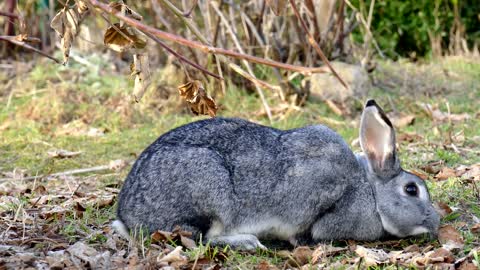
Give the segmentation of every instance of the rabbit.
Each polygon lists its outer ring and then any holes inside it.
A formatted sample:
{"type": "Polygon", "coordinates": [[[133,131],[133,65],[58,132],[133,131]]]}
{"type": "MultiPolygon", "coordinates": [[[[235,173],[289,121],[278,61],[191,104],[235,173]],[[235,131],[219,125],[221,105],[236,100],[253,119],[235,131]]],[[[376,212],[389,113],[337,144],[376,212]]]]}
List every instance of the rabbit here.
{"type": "Polygon", "coordinates": [[[258,239],[274,239],[290,241],[293,245],[303,241],[314,243],[325,241],[353,239],[369,241],[393,237],[401,238],[428,232],[432,238],[437,236],[440,219],[433,206],[425,183],[418,177],[402,169],[396,152],[394,128],[382,109],[372,100],[367,100],[361,117],[360,142],[363,153],[354,154],[340,135],[323,125],[316,125],[288,130],[280,130],[239,119],[215,118],[194,122],[174,129],[161,136],[143,152],[133,166],[122,187],[118,201],[117,219],[112,226],[123,235],[128,235],[128,231],[144,228],[151,232],[158,230],[171,230],[177,225],[214,245],[250,250],[265,247],[258,239]]]}

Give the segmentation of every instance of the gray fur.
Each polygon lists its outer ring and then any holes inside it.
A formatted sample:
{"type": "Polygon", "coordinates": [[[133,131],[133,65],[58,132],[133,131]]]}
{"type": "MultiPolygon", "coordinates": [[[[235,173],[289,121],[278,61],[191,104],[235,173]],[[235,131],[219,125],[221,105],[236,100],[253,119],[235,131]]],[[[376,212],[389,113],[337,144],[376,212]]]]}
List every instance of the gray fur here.
{"type": "MultiPolygon", "coordinates": [[[[431,234],[437,234],[439,219],[432,206],[424,183],[415,176],[402,171],[393,146],[393,161],[377,162],[371,159],[371,155],[354,155],[342,138],[336,133],[325,126],[317,125],[284,131],[256,124],[240,119],[213,118],[184,125],[161,136],[141,154],[126,179],[119,197],[117,218],[130,229],[142,226],[151,231],[159,229],[172,230],[176,224],[219,245],[226,244],[237,247],[262,247],[255,237],[289,240],[293,243],[302,238],[315,241],[344,239],[373,240],[392,234],[401,237],[424,232],[426,227],[431,234]],[[415,182],[419,187],[422,197],[414,198],[405,194],[403,187],[407,183],[415,182]],[[381,174],[374,171],[372,164],[381,164],[381,174]]],[[[362,121],[362,129],[378,126],[373,120],[362,121]]],[[[364,113],[384,113],[369,109],[372,104],[370,100],[364,113]]]]}

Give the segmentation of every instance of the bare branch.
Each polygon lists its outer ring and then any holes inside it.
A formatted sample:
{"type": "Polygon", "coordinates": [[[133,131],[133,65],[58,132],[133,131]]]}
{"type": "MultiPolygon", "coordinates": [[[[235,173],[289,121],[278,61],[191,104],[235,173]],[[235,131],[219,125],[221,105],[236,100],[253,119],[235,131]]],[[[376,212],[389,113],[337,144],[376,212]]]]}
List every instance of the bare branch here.
{"type": "Polygon", "coordinates": [[[62,62],[54,57],[49,55],[42,51],[34,47],[33,47],[26,43],[17,39],[17,36],[0,36],[0,40],[2,40],[10,42],[18,46],[20,46],[29,50],[31,50],[37,53],[54,61],[59,64],[62,64],[62,62]]]}
{"type": "Polygon", "coordinates": [[[185,62],[185,63],[190,65],[213,77],[220,80],[223,80],[223,78],[207,70],[203,67],[189,60],[189,59],[175,51],[169,47],[159,39],[155,36],[148,32],[144,32],[147,36],[156,42],[163,48],[170,53],[176,57],[181,61],[185,62]]]}
{"type": "Polygon", "coordinates": [[[224,55],[246,60],[254,63],[266,65],[280,68],[299,72],[305,75],[310,75],[313,73],[325,73],[329,71],[325,67],[311,68],[287,64],[271,60],[248,55],[225,49],[209,46],[196,41],[192,41],[176,35],[159,30],[153,27],[148,26],[136,20],[123,15],[107,5],[102,3],[97,0],[89,0],[92,5],[106,12],[111,14],[119,19],[132,26],[135,27],[143,32],[148,32],[160,38],[175,42],[189,47],[202,50],[206,53],[210,53],[224,55]]]}

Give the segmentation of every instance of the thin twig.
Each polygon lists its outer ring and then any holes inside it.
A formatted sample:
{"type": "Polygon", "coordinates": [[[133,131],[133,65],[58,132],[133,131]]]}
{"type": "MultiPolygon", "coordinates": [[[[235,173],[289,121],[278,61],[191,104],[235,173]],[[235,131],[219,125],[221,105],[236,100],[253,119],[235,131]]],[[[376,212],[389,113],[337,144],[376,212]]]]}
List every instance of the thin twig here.
{"type": "Polygon", "coordinates": [[[347,84],[343,81],[343,80],[337,73],[330,63],[318,44],[315,40],[311,33],[309,31],[307,26],[305,22],[301,16],[298,10],[294,0],[290,0],[291,5],[295,14],[297,18],[300,22],[304,31],[307,34],[309,43],[312,45],[317,52],[324,63],[328,66],[332,73],[340,82],[347,90],[348,88],[347,84]]]}
{"type": "Polygon", "coordinates": [[[62,64],[62,62],[54,57],[49,55],[42,51],[34,47],[33,47],[26,43],[22,41],[19,41],[16,36],[0,36],[0,40],[8,41],[9,42],[22,47],[33,51],[37,53],[54,61],[59,64],[62,64]]]}
{"type": "Polygon", "coordinates": [[[135,27],[143,32],[148,32],[162,39],[165,39],[174,42],[196,49],[200,49],[206,53],[210,53],[224,55],[240,59],[243,59],[254,63],[266,65],[280,68],[299,72],[305,75],[310,75],[313,73],[324,73],[329,72],[324,67],[312,68],[292,65],[244,54],[243,54],[226,49],[206,45],[199,42],[186,39],[177,35],[165,32],[144,24],[136,20],[123,15],[107,5],[102,3],[97,0],[89,0],[92,5],[118,18],[131,26],[135,27]]]}
{"type": "MultiPolygon", "coordinates": [[[[28,181],[40,179],[45,178],[55,177],[62,176],[79,174],[86,173],[102,171],[109,170],[115,170],[115,162],[117,161],[113,161],[112,163],[108,165],[104,165],[87,168],[77,169],[67,171],[56,173],[45,175],[34,176],[18,178],[0,178],[0,183],[2,183],[8,181],[28,181]]],[[[133,163],[134,162],[129,162],[126,164],[132,165],[133,163]]]]}
{"type": "Polygon", "coordinates": [[[191,7],[188,11],[183,13],[183,16],[186,17],[190,17],[191,14],[197,5],[198,4],[198,0],[194,0],[194,2],[191,7]]]}
{"type": "Polygon", "coordinates": [[[2,16],[9,17],[13,19],[17,19],[18,17],[18,15],[13,13],[8,12],[0,11],[0,16],[2,16]]]}
{"type": "Polygon", "coordinates": [[[169,47],[159,39],[155,36],[148,32],[144,32],[147,36],[156,42],[163,48],[170,53],[176,57],[181,61],[194,67],[211,76],[217,79],[222,80],[223,80],[223,78],[209,71],[203,67],[189,60],[189,59],[175,51],[169,47]]]}

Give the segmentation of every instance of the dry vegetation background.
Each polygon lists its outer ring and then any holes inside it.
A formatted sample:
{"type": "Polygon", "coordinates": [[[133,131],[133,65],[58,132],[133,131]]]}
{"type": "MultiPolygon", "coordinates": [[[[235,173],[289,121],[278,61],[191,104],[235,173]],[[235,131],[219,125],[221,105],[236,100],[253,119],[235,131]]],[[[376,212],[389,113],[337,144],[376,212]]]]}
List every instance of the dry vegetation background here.
{"type": "Polygon", "coordinates": [[[5,0],[0,5],[0,21],[3,31],[0,35],[0,159],[0,269],[223,269],[403,269],[480,269],[480,61],[478,47],[480,32],[480,5],[474,1],[353,1],[343,0],[187,1],[183,0],[121,1],[72,0],[66,1],[29,0],[25,1],[5,0]],[[311,247],[293,247],[280,243],[270,243],[268,251],[259,251],[253,254],[214,248],[194,241],[180,228],[172,232],[157,231],[151,235],[138,235],[135,241],[126,241],[112,231],[109,225],[115,217],[116,197],[132,163],[145,147],[164,132],[183,124],[214,115],[242,118],[283,129],[321,123],[338,131],[355,150],[359,149],[357,137],[358,117],[366,96],[376,98],[392,119],[398,132],[398,143],[404,166],[425,180],[442,218],[442,226],[438,242],[421,237],[372,243],[348,241],[321,244],[311,247]]]}

